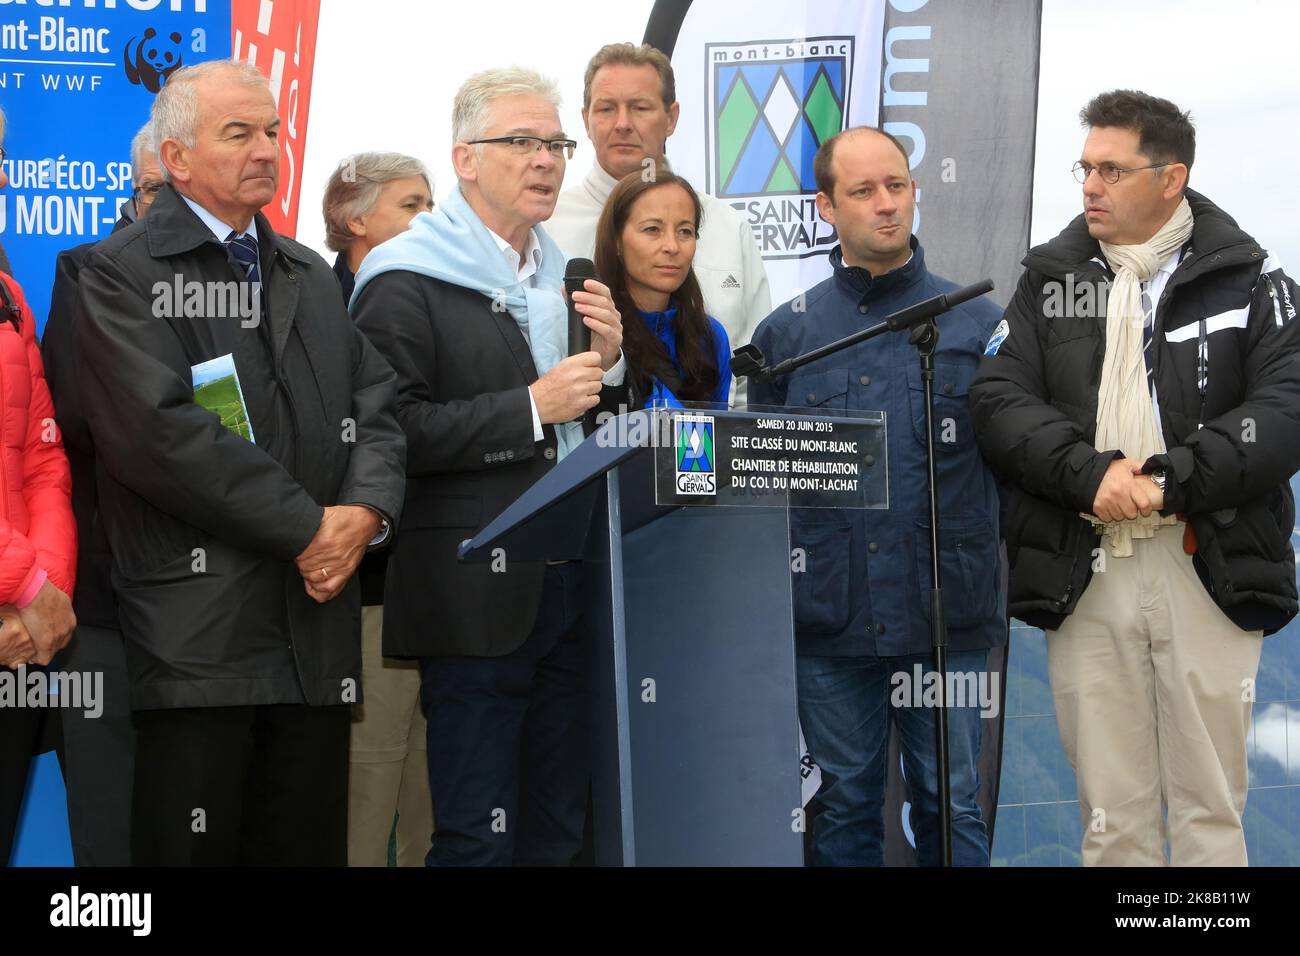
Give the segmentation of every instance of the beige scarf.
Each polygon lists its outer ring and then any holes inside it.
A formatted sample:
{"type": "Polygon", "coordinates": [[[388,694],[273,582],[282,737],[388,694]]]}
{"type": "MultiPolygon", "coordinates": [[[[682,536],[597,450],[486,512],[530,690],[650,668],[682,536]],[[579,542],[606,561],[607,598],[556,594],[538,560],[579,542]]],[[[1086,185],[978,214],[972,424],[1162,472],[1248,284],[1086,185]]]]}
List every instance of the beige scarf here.
{"type": "MultiPolygon", "coordinates": [[[[1188,240],[1194,220],[1185,197],[1167,222],[1146,244],[1117,245],[1101,242],[1100,247],[1116,276],[1107,300],[1106,325],[1106,346],[1098,399],[1095,445],[1098,450],[1120,449],[1127,458],[1143,461],[1166,450],[1154,413],[1152,397],[1148,390],[1143,345],[1144,312],[1141,299],[1141,283],[1150,279],[1162,263],[1188,240]]],[[[1091,514],[1086,516],[1095,524],[1104,526],[1113,557],[1127,557],[1133,555],[1133,540],[1152,537],[1158,527],[1178,521],[1155,513],[1116,523],[1105,523],[1091,514]]]]}

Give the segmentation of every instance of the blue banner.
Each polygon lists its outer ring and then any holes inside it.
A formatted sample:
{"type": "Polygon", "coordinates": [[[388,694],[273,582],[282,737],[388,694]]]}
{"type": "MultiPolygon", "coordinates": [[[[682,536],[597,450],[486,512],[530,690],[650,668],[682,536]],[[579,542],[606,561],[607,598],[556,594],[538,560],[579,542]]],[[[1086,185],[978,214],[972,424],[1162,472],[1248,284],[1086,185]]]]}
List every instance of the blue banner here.
{"type": "Polygon", "coordinates": [[[168,75],[184,65],[231,55],[231,0],[67,0],[62,4],[0,0],[0,104],[7,115],[4,168],[12,185],[0,193],[0,238],[41,330],[46,320],[57,252],[108,235],[133,187],[129,148],[134,134],[147,120],[153,99],[168,75]]]}
{"type": "MultiPolygon", "coordinates": [[[[42,332],[47,317],[57,255],[63,249],[108,236],[134,186],[130,157],[130,141],[147,120],[155,96],[169,74],[184,65],[231,56],[231,0],[63,0],[63,4],[0,0],[0,104],[6,115],[4,169],[12,185],[0,193],[0,241],[42,332]]],[[[19,865],[71,865],[63,784],[52,752],[34,761],[12,861],[19,865]]],[[[59,710],[49,710],[46,720],[60,720],[59,710]]]]}

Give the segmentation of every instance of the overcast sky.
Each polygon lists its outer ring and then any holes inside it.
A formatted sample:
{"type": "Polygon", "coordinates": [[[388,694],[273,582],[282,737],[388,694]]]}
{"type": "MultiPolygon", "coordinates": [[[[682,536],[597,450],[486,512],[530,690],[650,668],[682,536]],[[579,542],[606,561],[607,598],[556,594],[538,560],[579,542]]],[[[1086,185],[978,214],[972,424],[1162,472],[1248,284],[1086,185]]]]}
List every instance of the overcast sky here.
{"type": "Polygon", "coordinates": [[[1167,98],[1190,111],[1197,126],[1197,156],[1189,184],[1224,208],[1265,247],[1278,253],[1293,275],[1300,267],[1300,179],[1300,76],[1294,51],[1300,28],[1300,4],[1276,0],[1161,0],[1150,2],[1091,0],[1081,3],[1045,0],[1043,20],[1032,241],[1046,241],[1080,210],[1080,191],[1069,170],[1079,157],[1085,133],[1078,124],[1077,112],[1096,91],[1113,88],[1135,88],[1167,98]]]}

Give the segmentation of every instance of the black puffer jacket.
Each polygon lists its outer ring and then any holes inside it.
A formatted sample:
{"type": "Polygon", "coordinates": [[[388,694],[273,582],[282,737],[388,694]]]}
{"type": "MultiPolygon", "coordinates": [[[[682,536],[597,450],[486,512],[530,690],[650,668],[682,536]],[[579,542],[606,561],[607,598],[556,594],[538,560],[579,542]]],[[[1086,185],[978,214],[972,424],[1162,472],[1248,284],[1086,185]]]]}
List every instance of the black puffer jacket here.
{"type": "MultiPolygon", "coordinates": [[[[1288,481],[1300,466],[1300,322],[1295,321],[1300,291],[1270,255],[1208,199],[1188,190],[1194,221],[1192,236],[1156,307],[1154,376],[1167,454],[1148,459],[1146,470],[1167,470],[1166,514],[1184,514],[1195,530],[1197,572],[1216,602],[1239,627],[1275,632],[1297,614],[1294,554],[1290,543],[1295,508],[1288,481]]],[[[970,390],[976,434],[987,461],[1011,487],[1007,521],[1011,613],[1035,626],[1054,629],[1072,612],[1092,573],[1092,552],[1101,542],[1080,512],[1090,512],[1107,465],[1125,450],[1093,448],[1097,402],[1105,340],[1104,296],[1113,277],[1081,215],[1053,240],[1031,250],[1023,261],[1026,270],[970,390]]]]}

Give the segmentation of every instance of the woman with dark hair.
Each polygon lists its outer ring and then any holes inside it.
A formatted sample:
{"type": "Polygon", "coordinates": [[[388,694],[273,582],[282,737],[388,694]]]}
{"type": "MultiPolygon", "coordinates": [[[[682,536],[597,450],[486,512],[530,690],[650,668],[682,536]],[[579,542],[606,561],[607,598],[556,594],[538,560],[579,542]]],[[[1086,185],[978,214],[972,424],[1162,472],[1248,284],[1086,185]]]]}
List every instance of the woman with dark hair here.
{"type": "Polygon", "coordinates": [[[623,316],[641,316],[641,321],[625,320],[623,350],[627,362],[631,395],[637,407],[680,407],[683,402],[727,403],[731,380],[729,368],[730,344],[723,325],[705,313],[701,289],[691,267],[701,220],[701,204],[695,191],[686,180],[659,166],[650,180],[640,170],[623,178],[609,195],[597,227],[595,249],[596,271],[609,286],[615,303],[623,316]]]}

